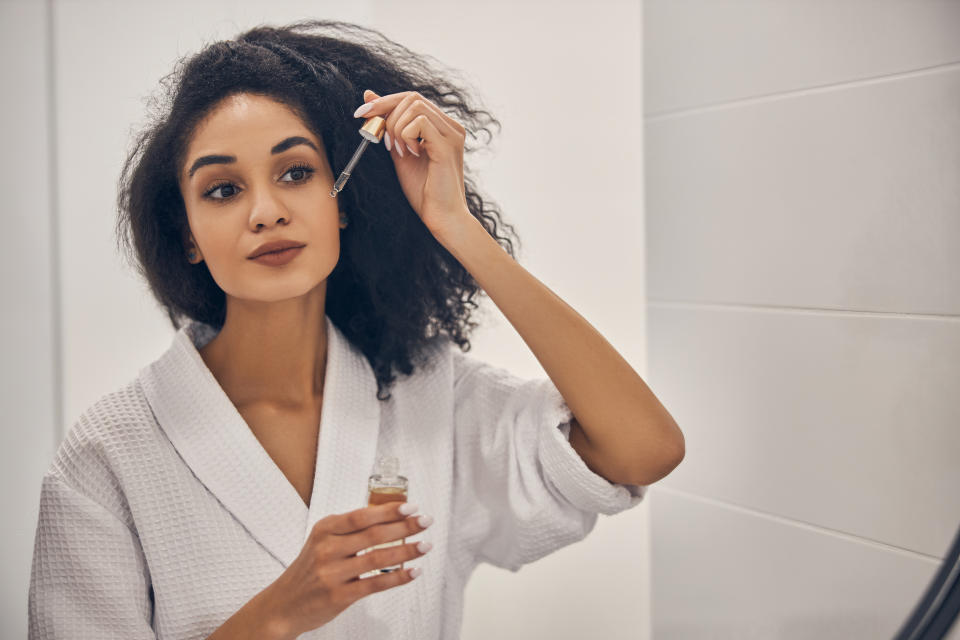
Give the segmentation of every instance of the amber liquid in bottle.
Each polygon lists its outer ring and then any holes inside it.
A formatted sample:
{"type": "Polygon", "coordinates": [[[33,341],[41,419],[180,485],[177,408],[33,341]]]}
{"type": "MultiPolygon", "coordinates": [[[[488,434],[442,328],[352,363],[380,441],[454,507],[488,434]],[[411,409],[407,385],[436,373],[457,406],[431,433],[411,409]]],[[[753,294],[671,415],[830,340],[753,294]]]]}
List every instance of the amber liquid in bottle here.
{"type": "MultiPolygon", "coordinates": [[[[408,479],[398,474],[398,459],[391,456],[383,456],[378,459],[374,472],[368,479],[368,506],[380,505],[389,502],[407,502],[408,479]]],[[[361,579],[395,571],[403,568],[403,563],[393,566],[376,569],[361,575],[361,579]]],[[[405,544],[405,537],[403,539],[375,545],[358,553],[360,555],[379,549],[405,544]]]]}

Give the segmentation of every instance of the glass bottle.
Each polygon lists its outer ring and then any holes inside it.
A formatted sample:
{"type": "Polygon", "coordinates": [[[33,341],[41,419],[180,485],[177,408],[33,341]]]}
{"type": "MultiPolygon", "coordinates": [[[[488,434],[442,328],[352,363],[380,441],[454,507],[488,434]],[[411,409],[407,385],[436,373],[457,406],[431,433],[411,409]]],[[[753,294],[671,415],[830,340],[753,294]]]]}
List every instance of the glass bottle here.
{"type": "MultiPolygon", "coordinates": [[[[407,502],[408,478],[398,474],[399,464],[397,457],[384,455],[378,458],[377,462],[372,474],[368,479],[368,506],[380,505],[389,502],[407,502]]],[[[374,570],[361,575],[360,578],[371,577],[403,568],[403,563],[374,570]]],[[[405,544],[405,537],[404,539],[379,544],[362,551],[359,555],[378,549],[405,544]]]]}

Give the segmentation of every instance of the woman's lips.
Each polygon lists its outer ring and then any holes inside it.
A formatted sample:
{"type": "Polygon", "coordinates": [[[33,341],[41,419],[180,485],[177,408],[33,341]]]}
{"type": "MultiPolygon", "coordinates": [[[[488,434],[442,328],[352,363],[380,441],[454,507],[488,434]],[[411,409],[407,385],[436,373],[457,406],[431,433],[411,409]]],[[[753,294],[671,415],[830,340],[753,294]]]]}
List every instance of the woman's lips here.
{"type": "Polygon", "coordinates": [[[288,263],[296,257],[301,252],[304,247],[296,247],[267,253],[251,259],[255,262],[270,266],[280,266],[288,263]]]}

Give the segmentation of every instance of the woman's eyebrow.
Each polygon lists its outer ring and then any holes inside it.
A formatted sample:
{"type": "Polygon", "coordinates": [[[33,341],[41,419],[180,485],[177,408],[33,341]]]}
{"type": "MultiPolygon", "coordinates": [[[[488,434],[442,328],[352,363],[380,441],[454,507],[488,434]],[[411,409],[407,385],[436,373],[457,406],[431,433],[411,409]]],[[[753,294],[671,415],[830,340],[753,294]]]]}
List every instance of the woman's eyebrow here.
{"type": "MultiPolygon", "coordinates": [[[[190,168],[188,176],[191,180],[195,172],[201,167],[212,164],[224,164],[233,163],[237,160],[236,156],[224,155],[207,155],[201,157],[194,161],[190,168]]],[[[291,136],[276,144],[271,150],[271,154],[274,155],[284,152],[294,146],[301,144],[307,145],[312,148],[319,154],[319,150],[315,144],[306,138],[299,136],[291,136]]]]}

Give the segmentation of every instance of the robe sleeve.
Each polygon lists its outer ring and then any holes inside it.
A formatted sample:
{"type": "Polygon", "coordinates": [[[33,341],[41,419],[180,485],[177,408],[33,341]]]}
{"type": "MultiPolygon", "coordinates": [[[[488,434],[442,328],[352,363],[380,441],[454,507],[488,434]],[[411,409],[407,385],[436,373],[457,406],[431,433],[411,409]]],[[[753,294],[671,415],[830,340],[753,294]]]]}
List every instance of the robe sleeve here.
{"type": "Polygon", "coordinates": [[[115,640],[156,640],[152,625],[153,606],[148,569],[138,536],[120,519],[94,499],[78,491],[61,478],[49,473],[43,479],[28,598],[29,639],[115,640]]]}
{"type": "Polygon", "coordinates": [[[612,515],[638,505],[644,498],[648,486],[613,483],[592,471],[569,443],[571,411],[550,378],[524,380],[505,370],[464,354],[454,347],[452,351],[454,364],[455,469],[459,491],[455,498],[454,527],[460,527],[463,543],[472,546],[478,562],[485,562],[516,572],[520,567],[585,538],[595,525],[599,514],[612,515]]]}

